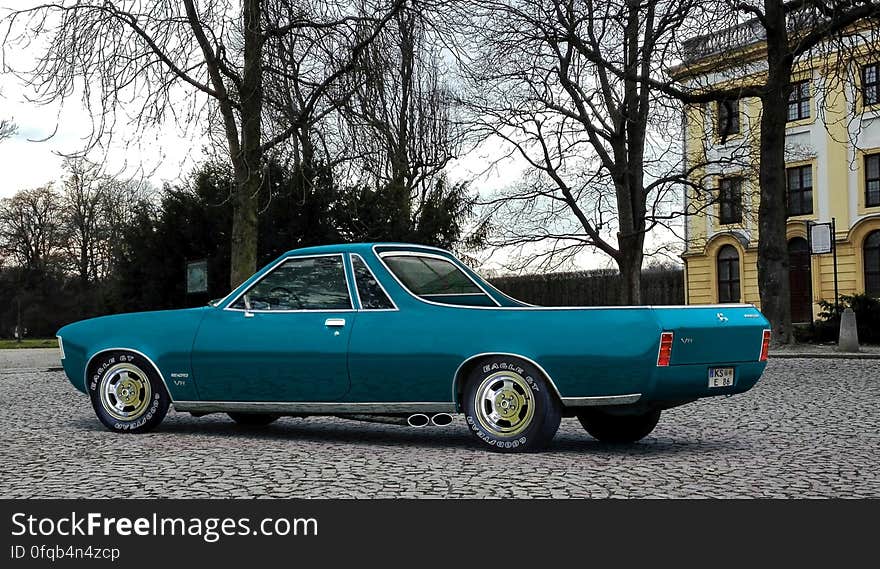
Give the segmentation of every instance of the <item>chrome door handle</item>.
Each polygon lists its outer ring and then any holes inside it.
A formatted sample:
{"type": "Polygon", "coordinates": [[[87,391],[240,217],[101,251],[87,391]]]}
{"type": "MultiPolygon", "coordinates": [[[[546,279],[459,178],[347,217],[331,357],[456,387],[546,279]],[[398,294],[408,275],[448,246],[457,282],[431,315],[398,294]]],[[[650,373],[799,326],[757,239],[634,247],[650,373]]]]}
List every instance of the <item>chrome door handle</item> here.
{"type": "Polygon", "coordinates": [[[343,327],[346,323],[345,319],[341,318],[329,318],[325,320],[325,326],[330,327],[343,327]]]}

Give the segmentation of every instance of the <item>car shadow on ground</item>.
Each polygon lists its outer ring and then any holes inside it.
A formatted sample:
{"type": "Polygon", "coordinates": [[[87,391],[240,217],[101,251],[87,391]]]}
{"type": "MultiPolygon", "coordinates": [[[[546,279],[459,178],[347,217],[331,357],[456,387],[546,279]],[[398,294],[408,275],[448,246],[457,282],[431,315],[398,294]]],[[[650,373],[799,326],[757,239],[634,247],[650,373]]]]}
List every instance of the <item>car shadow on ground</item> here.
{"type": "MultiPolygon", "coordinates": [[[[374,445],[378,447],[404,447],[460,450],[487,451],[466,429],[465,425],[459,422],[443,427],[412,428],[407,426],[324,418],[284,418],[268,426],[248,427],[218,417],[196,418],[180,413],[170,415],[153,433],[160,435],[190,435],[223,439],[239,439],[243,441],[276,441],[309,443],[374,445]]],[[[743,447],[735,438],[703,439],[659,437],[649,437],[638,443],[617,445],[605,444],[587,435],[568,431],[559,433],[541,453],[576,453],[615,456],[683,456],[732,451],[743,447]]],[[[119,436],[109,432],[96,421],[83,418],[74,422],[77,428],[94,432],[102,432],[112,437],[119,436]]]]}

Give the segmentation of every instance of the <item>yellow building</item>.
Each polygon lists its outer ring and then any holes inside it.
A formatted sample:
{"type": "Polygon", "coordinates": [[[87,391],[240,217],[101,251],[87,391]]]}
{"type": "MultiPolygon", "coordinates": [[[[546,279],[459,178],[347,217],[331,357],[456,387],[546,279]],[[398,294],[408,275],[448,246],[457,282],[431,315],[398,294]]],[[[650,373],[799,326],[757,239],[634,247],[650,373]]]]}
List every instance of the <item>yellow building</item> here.
{"type": "MultiPolygon", "coordinates": [[[[833,255],[810,255],[807,238],[808,222],[835,222],[840,294],[865,292],[880,298],[880,62],[853,54],[846,59],[836,56],[799,65],[793,78],[796,83],[789,104],[786,137],[786,189],[789,214],[787,225],[793,321],[808,322],[819,314],[818,300],[834,300],[833,255]]],[[[761,110],[758,98],[743,99],[690,107],[684,117],[685,156],[689,167],[696,167],[692,175],[712,192],[687,192],[687,210],[697,213],[686,220],[685,280],[687,304],[746,302],[760,306],[757,275],[757,161],[761,110]]],[[[686,59],[674,74],[693,87],[730,86],[760,79],[764,68],[760,28],[751,21],[739,26],[688,41],[685,46],[686,59]]]]}

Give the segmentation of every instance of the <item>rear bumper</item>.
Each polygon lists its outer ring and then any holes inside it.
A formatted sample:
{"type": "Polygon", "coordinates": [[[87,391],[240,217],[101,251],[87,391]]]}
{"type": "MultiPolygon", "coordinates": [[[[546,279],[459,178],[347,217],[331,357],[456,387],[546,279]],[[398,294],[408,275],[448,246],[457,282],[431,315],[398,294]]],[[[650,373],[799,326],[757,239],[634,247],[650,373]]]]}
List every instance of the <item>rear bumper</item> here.
{"type": "Polygon", "coordinates": [[[728,395],[745,392],[750,389],[756,384],[766,367],[767,362],[731,362],[727,363],[677,365],[656,368],[654,376],[653,389],[643,394],[642,401],[655,400],[666,400],[689,399],[721,395],[728,395]],[[716,367],[734,367],[734,382],[732,386],[709,388],[708,383],[708,377],[709,369],[716,367]]]}

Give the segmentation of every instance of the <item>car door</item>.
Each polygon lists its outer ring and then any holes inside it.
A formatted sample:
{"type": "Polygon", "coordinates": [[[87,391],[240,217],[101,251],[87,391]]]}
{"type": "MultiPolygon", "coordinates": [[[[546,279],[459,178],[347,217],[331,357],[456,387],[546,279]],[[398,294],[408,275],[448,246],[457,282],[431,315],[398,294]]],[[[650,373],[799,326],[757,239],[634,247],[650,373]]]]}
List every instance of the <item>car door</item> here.
{"type": "MultiPolygon", "coordinates": [[[[468,310],[449,315],[447,308],[419,300],[416,296],[407,294],[394,285],[392,274],[385,271],[381,262],[370,254],[365,258],[352,253],[351,261],[360,307],[349,344],[349,365],[351,388],[345,400],[355,402],[393,402],[448,403],[452,395],[452,381],[456,370],[472,348],[467,340],[473,329],[460,326],[465,318],[485,320],[486,313],[468,310]],[[382,275],[399,297],[391,296],[377,275],[382,275]]],[[[438,259],[452,266],[453,271],[441,266],[422,265],[419,284],[427,283],[439,274],[442,281],[453,285],[437,283],[419,288],[418,293],[436,294],[449,302],[460,302],[462,306],[473,306],[477,300],[470,290],[456,295],[456,285],[468,277],[448,261],[438,259]]],[[[411,253],[401,252],[396,256],[403,257],[411,253]]],[[[434,259],[429,253],[418,256],[434,259]]]]}
{"type": "Polygon", "coordinates": [[[340,400],[349,389],[347,347],[355,313],[342,254],[285,258],[225,307],[208,311],[193,344],[192,367],[200,399],[204,401],[291,402],[340,400]]]}

